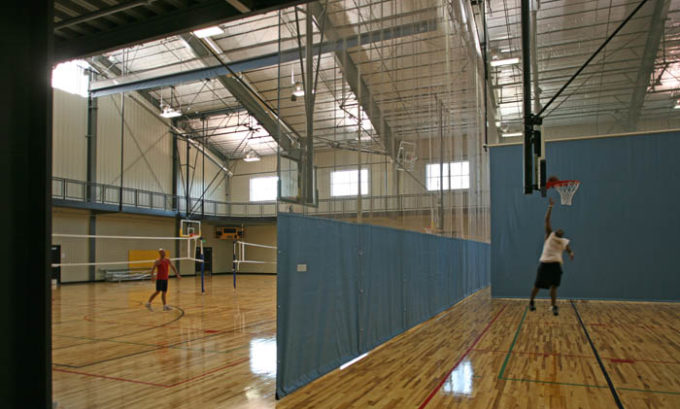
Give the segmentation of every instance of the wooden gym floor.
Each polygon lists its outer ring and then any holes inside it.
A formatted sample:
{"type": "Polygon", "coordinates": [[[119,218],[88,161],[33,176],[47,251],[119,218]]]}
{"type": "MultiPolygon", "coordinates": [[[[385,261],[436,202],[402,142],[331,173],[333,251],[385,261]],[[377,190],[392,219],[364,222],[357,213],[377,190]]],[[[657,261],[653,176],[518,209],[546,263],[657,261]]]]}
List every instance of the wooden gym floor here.
{"type": "Polygon", "coordinates": [[[192,277],[169,281],[168,303],[176,309],[162,313],[158,296],[151,313],[142,306],[152,290],[151,282],[105,283],[61,286],[53,291],[53,355],[54,399],[62,409],[89,408],[457,408],[617,408],[616,398],[624,408],[680,408],[680,304],[664,303],[576,302],[560,301],[560,316],[553,317],[546,301],[537,301],[537,311],[528,312],[526,300],[491,299],[488,289],[479,292],[446,311],[373,350],[367,357],[343,370],[334,371],[277,402],[274,398],[275,384],[276,278],[272,276],[239,276],[237,293],[233,291],[230,276],[217,276],[207,283],[208,294],[200,296],[200,281],[192,277]]]}

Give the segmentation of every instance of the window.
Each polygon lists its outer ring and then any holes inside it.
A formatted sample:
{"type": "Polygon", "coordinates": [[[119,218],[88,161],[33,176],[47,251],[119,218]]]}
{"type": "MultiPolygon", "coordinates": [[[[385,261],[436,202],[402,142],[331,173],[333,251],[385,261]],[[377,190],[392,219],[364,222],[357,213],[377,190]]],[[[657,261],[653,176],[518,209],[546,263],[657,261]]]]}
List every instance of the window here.
{"type": "MultiPolygon", "coordinates": [[[[331,196],[348,196],[357,195],[358,191],[358,170],[346,170],[342,171],[334,171],[331,175],[331,196]]],[[[367,195],[369,186],[368,179],[368,169],[361,169],[361,195],[367,195]]]]}
{"type": "Polygon", "coordinates": [[[52,87],[55,88],[60,89],[69,93],[87,97],[89,90],[89,77],[86,71],[90,66],[83,60],[75,60],[59,64],[52,70],[52,87]]]}
{"type": "Polygon", "coordinates": [[[278,187],[277,188],[278,176],[270,176],[268,177],[256,177],[250,179],[250,201],[252,202],[275,201],[277,197],[277,193],[278,187]]]}
{"type": "MultiPolygon", "coordinates": [[[[451,190],[468,189],[470,184],[469,171],[469,161],[462,161],[458,162],[443,163],[443,190],[451,190]]],[[[440,163],[434,163],[426,165],[426,183],[428,191],[440,190],[440,183],[441,179],[440,174],[440,163]]]]}

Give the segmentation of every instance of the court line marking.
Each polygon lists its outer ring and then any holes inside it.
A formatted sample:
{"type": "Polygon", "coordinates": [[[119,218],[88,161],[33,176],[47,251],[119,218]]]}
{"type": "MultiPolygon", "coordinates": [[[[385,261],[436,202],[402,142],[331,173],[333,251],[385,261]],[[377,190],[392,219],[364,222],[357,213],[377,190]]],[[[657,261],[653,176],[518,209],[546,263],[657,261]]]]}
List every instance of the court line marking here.
{"type": "Polygon", "coordinates": [[[670,391],[665,391],[649,390],[633,388],[619,387],[618,389],[620,390],[637,392],[652,393],[669,394],[676,395],[680,395],[680,392],[670,391]]]}
{"type": "Polygon", "coordinates": [[[596,358],[599,365],[604,375],[610,390],[615,401],[619,409],[625,409],[618,395],[611,379],[610,378],[593,342],[584,324],[573,300],[569,300],[576,314],[578,319],[596,358]]]}
{"type": "Polygon", "coordinates": [[[503,377],[506,367],[511,355],[511,353],[515,345],[522,326],[524,321],[526,317],[529,307],[528,304],[525,308],[523,315],[516,331],[512,342],[508,352],[505,358],[498,376],[498,379],[503,379],[503,377]]]}
{"type": "Polygon", "coordinates": [[[527,382],[533,383],[550,384],[556,385],[573,386],[586,387],[595,388],[606,389],[609,387],[605,385],[595,385],[585,384],[573,383],[563,382],[551,381],[539,380],[519,378],[502,378],[502,380],[510,381],[527,382]]]}
{"type": "MultiPolygon", "coordinates": [[[[113,339],[128,336],[134,335],[145,332],[155,329],[161,328],[178,321],[185,315],[185,311],[179,307],[172,307],[177,310],[181,313],[176,317],[165,323],[159,325],[153,326],[138,330],[132,332],[114,336],[108,339],[113,339]]],[[[83,317],[83,320],[90,322],[94,322],[89,316],[89,314],[83,317]]],[[[71,346],[65,346],[53,348],[53,350],[58,350],[73,347],[71,346]]],[[[84,343],[77,345],[83,345],[84,343]]]]}
{"type": "Polygon", "coordinates": [[[199,375],[170,384],[163,384],[157,383],[124,378],[84,372],[60,368],[52,368],[53,371],[75,374],[84,376],[131,383],[167,388],[172,388],[195,380],[220,371],[246,362],[250,360],[250,358],[245,358],[240,360],[232,362],[224,366],[207,371],[199,375]]]}
{"type": "MultiPolygon", "coordinates": [[[[166,345],[162,344],[148,344],[137,342],[126,341],[116,340],[101,338],[92,338],[77,336],[71,336],[54,334],[54,336],[67,338],[87,340],[95,342],[106,342],[126,344],[139,346],[156,347],[181,350],[193,351],[209,353],[228,354],[236,350],[246,348],[248,347],[248,345],[244,345],[237,347],[224,350],[207,350],[199,348],[194,348],[174,346],[167,347],[166,345]]],[[[85,345],[86,343],[76,344],[72,345],[72,347],[76,347],[81,345],[85,345]]]]}
{"type": "Polygon", "coordinates": [[[55,363],[52,365],[65,366],[71,368],[76,368],[78,369],[99,364],[113,361],[147,353],[161,350],[166,349],[189,342],[191,342],[221,335],[222,334],[211,334],[206,336],[184,341],[178,342],[164,346],[159,346],[155,348],[142,351],[139,351],[115,357],[108,358],[103,360],[97,361],[92,362],[77,366],[67,364],[63,364],[55,363]]]}
{"type": "MultiPolygon", "coordinates": [[[[614,363],[645,363],[664,364],[675,365],[680,364],[680,362],[674,361],[666,361],[652,360],[632,358],[633,359],[623,358],[603,357],[601,358],[614,363]]],[[[517,351],[512,351],[511,354],[528,355],[557,356],[580,358],[594,359],[594,356],[583,355],[563,353],[543,353],[539,352],[517,351]]],[[[487,349],[480,349],[476,348],[472,351],[486,353],[501,353],[505,354],[510,351],[506,351],[487,349]]]]}
{"type": "Polygon", "coordinates": [[[498,318],[505,309],[506,309],[507,305],[503,305],[501,309],[491,321],[487,323],[486,327],[482,331],[468,348],[459,358],[453,366],[440,381],[436,387],[430,393],[427,397],[421,404],[417,409],[423,409],[431,400],[434,396],[441,388],[450,375],[462,361],[472,350],[475,346],[487,332],[491,326],[498,318]]]}
{"type": "Polygon", "coordinates": [[[160,384],[149,382],[123,378],[89,373],[60,368],[52,368],[53,371],[61,372],[80,375],[90,377],[100,378],[125,382],[140,384],[158,387],[162,387],[167,388],[167,386],[163,384],[160,384]]]}
{"type": "MultiPolygon", "coordinates": [[[[112,361],[126,358],[142,354],[161,350],[167,348],[172,348],[179,345],[191,342],[200,341],[205,339],[223,335],[236,331],[234,328],[233,330],[210,334],[202,337],[198,337],[165,345],[159,345],[152,349],[141,351],[131,353],[116,357],[112,357],[107,359],[84,364],[82,365],[74,365],[57,363],[53,363],[53,365],[66,367],[76,369],[80,369],[82,368],[112,361]]],[[[243,327],[244,329],[257,327],[265,324],[274,322],[274,320],[263,320],[243,327]]],[[[116,336],[108,339],[101,339],[100,342],[105,342],[115,338],[119,338],[121,336],[116,336]]],[[[91,343],[74,344],[70,347],[77,347],[83,345],[89,344],[91,343]]],[[[149,346],[152,347],[151,343],[149,346]]]]}
{"type": "Polygon", "coordinates": [[[191,378],[180,381],[170,385],[167,387],[173,387],[187,383],[206,376],[225,369],[242,364],[242,363],[249,362],[251,358],[243,358],[243,359],[230,363],[222,367],[217,368],[207,371],[200,375],[195,376],[191,378]]]}

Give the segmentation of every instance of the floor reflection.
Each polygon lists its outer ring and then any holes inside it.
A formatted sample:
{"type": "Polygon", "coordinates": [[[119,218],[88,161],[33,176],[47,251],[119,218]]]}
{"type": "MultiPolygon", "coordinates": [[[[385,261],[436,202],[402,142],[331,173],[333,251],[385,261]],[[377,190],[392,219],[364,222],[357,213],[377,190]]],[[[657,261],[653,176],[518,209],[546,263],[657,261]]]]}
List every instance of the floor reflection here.
{"type": "Polygon", "coordinates": [[[266,378],[276,378],[276,364],[277,360],[276,337],[270,338],[255,338],[250,341],[250,368],[252,373],[258,376],[266,378]]]}
{"type": "Polygon", "coordinates": [[[442,388],[444,393],[455,395],[463,395],[468,396],[472,394],[473,384],[473,378],[474,372],[470,360],[465,360],[452,372],[445,382],[442,388]]]}

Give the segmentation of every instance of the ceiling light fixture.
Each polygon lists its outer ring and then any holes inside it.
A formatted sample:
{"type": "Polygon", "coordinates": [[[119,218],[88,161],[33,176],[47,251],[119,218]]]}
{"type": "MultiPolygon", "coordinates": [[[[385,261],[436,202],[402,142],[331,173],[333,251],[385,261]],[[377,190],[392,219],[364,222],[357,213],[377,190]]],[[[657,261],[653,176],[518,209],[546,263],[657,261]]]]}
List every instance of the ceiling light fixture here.
{"type": "MultiPolygon", "coordinates": [[[[163,102],[163,97],[161,91],[160,106],[160,116],[164,118],[174,118],[182,116],[181,105],[179,109],[175,109],[171,104],[167,104],[163,102]]],[[[172,103],[173,99],[175,99],[174,94],[174,87],[170,87],[170,102],[172,103]]]]}
{"type": "Polygon", "coordinates": [[[181,111],[175,109],[170,106],[166,105],[162,106],[160,116],[164,118],[173,118],[178,117],[182,115],[181,111]]]}
{"type": "Polygon", "coordinates": [[[518,64],[519,62],[519,58],[507,58],[509,59],[505,59],[495,60],[491,61],[490,64],[492,67],[496,67],[500,66],[518,64]]]}
{"type": "Polygon", "coordinates": [[[304,90],[301,82],[297,81],[294,85],[293,95],[297,97],[301,97],[304,96],[304,90]]]}
{"type": "Polygon", "coordinates": [[[212,26],[214,27],[210,27],[193,31],[193,33],[196,37],[201,38],[205,38],[221,34],[225,33],[224,32],[219,26],[212,26]]]}
{"type": "Polygon", "coordinates": [[[680,100],[676,100],[676,104],[674,105],[673,109],[680,109],[680,100]]]}
{"type": "Polygon", "coordinates": [[[260,158],[254,150],[250,150],[246,155],[243,160],[246,162],[253,162],[260,161],[260,158]]]}
{"type": "Polygon", "coordinates": [[[504,138],[514,137],[518,137],[523,136],[523,133],[521,132],[514,132],[512,133],[503,133],[501,136],[504,138]]]}

